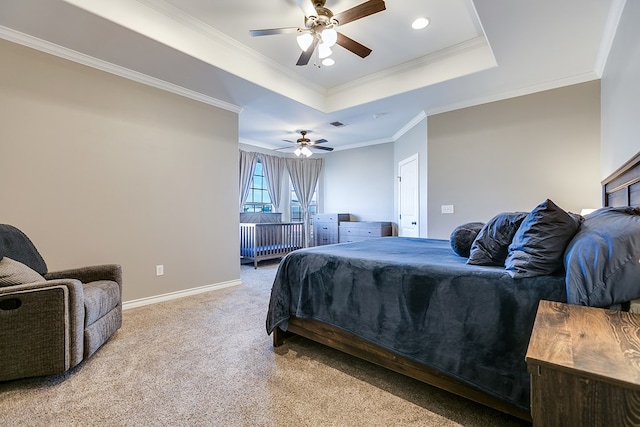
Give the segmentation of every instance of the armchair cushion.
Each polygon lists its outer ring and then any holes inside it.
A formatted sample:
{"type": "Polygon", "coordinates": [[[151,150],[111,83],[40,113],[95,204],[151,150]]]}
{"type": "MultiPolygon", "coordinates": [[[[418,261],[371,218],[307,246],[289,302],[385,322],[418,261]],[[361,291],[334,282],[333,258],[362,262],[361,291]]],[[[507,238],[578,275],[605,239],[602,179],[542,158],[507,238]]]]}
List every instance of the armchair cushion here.
{"type": "Polygon", "coordinates": [[[85,317],[85,325],[90,326],[108,313],[121,302],[119,285],[116,282],[107,280],[101,280],[87,283],[83,285],[84,293],[85,317]]]}
{"type": "Polygon", "coordinates": [[[0,287],[30,283],[41,282],[46,280],[39,274],[24,264],[5,256],[0,261],[0,287]]]}

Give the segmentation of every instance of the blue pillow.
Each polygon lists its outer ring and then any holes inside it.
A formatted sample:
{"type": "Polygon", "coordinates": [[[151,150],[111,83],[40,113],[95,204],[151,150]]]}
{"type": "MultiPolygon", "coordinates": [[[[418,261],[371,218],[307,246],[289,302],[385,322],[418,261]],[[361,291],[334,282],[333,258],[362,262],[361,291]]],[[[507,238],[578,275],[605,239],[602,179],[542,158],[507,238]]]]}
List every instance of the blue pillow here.
{"type": "Polygon", "coordinates": [[[476,265],[504,266],[505,259],[508,253],[508,248],[514,235],[527,214],[526,212],[504,212],[495,216],[486,223],[480,231],[472,244],[469,257],[466,263],[476,265]]]}
{"type": "Polygon", "coordinates": [[[567,247],[564,258],[566,273],[566,286],[568,303],[579,304],[600,307],[605,307],[635,299],[640,297],[640,208],[603,208],[586,216],[578,232],[567,247]]]}
{"type": "Polygon", "coordinates": [[[473,243],[473,242],[484,225],[482,222],[471,222],[460,225],[453,230],[450,236],[450,244],[453,250],[457,255],[468,258],[470,254],[470,249],[473,243]]]}
{"type": "Polygon", "coordinates": [[[508,255],[505,262],[505,268],[512,277],[517,278],[551,275],[562,270],[563,264],[563,255],[568,244],[578,230],[582,217],[576,214],[567,213],[548,198],[531,211],[523,221],[520,227],[514,235],[513,240],[508,249],[508,255]]]}

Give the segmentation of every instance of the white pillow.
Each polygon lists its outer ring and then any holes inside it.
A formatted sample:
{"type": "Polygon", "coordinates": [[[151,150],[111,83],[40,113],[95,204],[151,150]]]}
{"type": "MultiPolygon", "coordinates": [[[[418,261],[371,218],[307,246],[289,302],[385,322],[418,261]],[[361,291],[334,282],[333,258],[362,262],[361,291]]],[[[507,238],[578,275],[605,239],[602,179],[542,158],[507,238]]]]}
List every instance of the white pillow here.
{"type": "Polygon", "coordinates": [[[0,261],[0,287],[14,285],[46,281],[43,277],[35,271],[23,264],[7,257],[3,257],[0,261]]]}

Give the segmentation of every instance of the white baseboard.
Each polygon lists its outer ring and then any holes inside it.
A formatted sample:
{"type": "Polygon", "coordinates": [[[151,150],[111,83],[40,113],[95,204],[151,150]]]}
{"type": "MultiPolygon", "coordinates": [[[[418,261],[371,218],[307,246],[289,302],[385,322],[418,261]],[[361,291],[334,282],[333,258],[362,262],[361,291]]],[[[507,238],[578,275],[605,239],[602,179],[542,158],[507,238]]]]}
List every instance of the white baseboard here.
{"type": "Polygon", "coordinates": [[[155,296],[142,298],[124,302],[122,308],[124,310],[140,307],[161,302],[169,301],[180,298],[230,287],[239,285],[242,283],[240,279],[214,284],[172,292],[155,296]]]}

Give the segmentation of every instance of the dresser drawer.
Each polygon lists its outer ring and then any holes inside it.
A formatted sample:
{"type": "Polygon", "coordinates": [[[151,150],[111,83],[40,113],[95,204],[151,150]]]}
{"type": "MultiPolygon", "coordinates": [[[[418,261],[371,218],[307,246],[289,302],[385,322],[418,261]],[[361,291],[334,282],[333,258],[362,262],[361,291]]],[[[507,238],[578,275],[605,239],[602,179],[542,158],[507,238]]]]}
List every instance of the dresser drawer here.
{"type": "Polygon", "coordinates": [[[369,238],[374,238],[378,237],[391,236],[392,231],[390,222],[368,222],[363,221],[359,222],[341,222],[338,229],[339,231],[339,242],[346,242],[363,240],[369,238]]]}
{"type": "Polygon", "coordinates": [[[325,245],[338,243],[339,242],[338,235],[336,234],[328,234],[324,235],[320,234],[315,236],[315,246],[325,245]]]}
{"type": "Polygon", "coordinates": [[[350,214],[314,214],[313,219],[314,224],[317,223],[333,223],[337,224],[342,221],[350,221],[350,214]]]}
{"type": "Polygon", "coordinates": [[[350,219],[350,214],[315,214],[313,217],[313,240],[314,246],[317,246],[338,243],[339,239],[339,222],[348,222],[350,219]]]}
{"type": "Polygon", "coordinates": [[[320,223],[314,223],[314,230],[319,234],[333,234],[337,236],[338,234],[338,224],[336,223],[322,223],[318,222],[320,223]]]}

